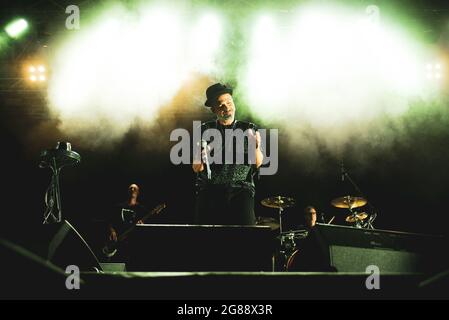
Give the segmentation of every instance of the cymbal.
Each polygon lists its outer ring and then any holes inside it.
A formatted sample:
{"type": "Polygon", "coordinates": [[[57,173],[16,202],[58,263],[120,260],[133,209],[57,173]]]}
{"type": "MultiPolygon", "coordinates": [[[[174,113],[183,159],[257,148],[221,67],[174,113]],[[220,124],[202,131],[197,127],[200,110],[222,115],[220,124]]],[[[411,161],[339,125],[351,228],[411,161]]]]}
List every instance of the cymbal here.
{"type": "Polygon", "coordinates": [[[362,221],[368,217],[368,214],[364,212],[360,212],[362,213],[357,213],[354,215],[350,215],[346,217],[345,221],[351,223],[355,223],[358,219],[358,221],[362,221]]]}
{"type": "Polygon", "coordinates": [[[360,197],[347,196],[343,196],[343,197],[336,198],[331,201],[331,203],[334,207],[341,208],[349,208],[351,209],[360,207],[364,206],[367,202],[368,201],[364,198],[360,197]]]}
{"type": "Polygon", "coordinates": [[[292,198],[285,197],[279,196],[272,196],[274,197],[267,198],[261,201],[261,205],[271,208],[285,208],[294,206],[296,201],[292,198]]]}
{"type": "Polygon", "coordinates": [[[278,220],[274,218],[268,217],[257,217],[256,220],[256,225],[267,226],[268,226],[272,229],[270,230],[274,230],[278,229],[280,225],[278,220]]]}

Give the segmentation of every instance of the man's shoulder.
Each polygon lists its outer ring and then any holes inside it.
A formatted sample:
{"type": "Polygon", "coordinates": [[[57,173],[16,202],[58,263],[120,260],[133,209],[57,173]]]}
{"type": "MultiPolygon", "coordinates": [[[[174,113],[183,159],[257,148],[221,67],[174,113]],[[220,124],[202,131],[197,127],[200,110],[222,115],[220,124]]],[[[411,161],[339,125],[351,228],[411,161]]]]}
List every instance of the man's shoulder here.
{"type": "Polygon", "coordinates": [[[125,201],[126,202],[121,202],[117,204],[116,203],[116,207],[123,209],[128,209],[132,210],[133,209],[137,209],[146,208],[146,206],[140,202],[134,205],[129,205],[129,203],[125,201]]]}
{"type": "Polygon", "coordinates": [[[216,120],[209,120],[211,121],[202,122],[201,124],[201,128],[204,129],[215,128],[217,127],[217,123],[216,120]]]}
{"type": "MultiPolygon", "coordinates": [[[[255,123],[247,121],[241,120],[236,120],[235,128],[237,129],[241,129],[245,130],[250,128],[253,129],[257,130],[259,128],[258,127],[255,123]]],[[[213,128],[217,128],[217,121],[215,120],[209,120],[211,121],[202,122],[201,125],[201,129],[204,130],[213,128]]]]}

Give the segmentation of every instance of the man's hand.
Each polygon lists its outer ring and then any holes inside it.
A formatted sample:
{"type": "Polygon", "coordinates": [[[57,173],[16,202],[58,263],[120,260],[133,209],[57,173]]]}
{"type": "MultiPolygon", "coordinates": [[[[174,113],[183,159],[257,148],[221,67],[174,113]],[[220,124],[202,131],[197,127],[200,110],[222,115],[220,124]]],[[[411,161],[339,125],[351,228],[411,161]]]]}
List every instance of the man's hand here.
{"type": "Polygon", "coordinates": [[[196,173],[200,172],[204,170],[203,159],[207,156],[206,151],[206,149],[202,149],[200,154],[198,158],[197,156],[193,161],[192,167],[194,172],[196,173]]]}
{"type": "Polygon", "coordinates": [[[255,155],[256,167],[258,168],[262,165],[263,159],[263,154],[261,150],[261,137],[259,132],[258,131],[254,132],[254,130],[250,129],[248,133],[248,138],[255,142],[256,149],[255,150],[255,155]]]}
{"type": "Polygon", "coordinates": [[[259,132],[258,131],[254,132],[254,130],[250,129],[248,132],[248,137],[254,141],[255,140],[256,145],[256,149],[259,149],[261,144],[261,137],[259,132]]]}
{"type": "Polygon", "coordinates": [[[116,242],[117,242],[118,239],[116,230],[115,229],[111,227],[110,229],[110,233],[109,240],[116,242]]]}

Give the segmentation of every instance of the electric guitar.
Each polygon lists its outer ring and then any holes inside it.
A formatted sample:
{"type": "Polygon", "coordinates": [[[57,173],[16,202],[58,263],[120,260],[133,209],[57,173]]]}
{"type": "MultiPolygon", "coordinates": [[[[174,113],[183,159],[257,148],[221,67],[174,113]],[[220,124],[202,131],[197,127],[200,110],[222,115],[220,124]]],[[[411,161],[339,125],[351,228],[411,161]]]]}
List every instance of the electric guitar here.
{"type": "MultiPolygon", "coordinates": [[[[117,241],[109,240],[103,248],[102,251],[105,256],[109,258],[113,257],[117,252],[119,246],[135,228],[137,223],[133,223],[132,225],[118,236],[117,241]]],[[[145,220],[149,218],[150,216],[158,214],[165,208],[166,208],[166,204],[164,203],[165,204],[160,204],[153,209],[147,214],[140,219],[138,220],[145,222],[145,220]]]]}

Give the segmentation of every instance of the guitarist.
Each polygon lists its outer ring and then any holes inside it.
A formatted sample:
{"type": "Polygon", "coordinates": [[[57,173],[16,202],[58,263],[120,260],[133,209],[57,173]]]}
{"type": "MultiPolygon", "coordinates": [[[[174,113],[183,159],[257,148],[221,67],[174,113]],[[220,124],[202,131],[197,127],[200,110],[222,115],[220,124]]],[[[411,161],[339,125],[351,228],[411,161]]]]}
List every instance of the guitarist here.
{"type": "Polygon", "coordinates": [[[143,224],[142,218],[144,214],[149,210],[137,200],[140,194],[140,189],[137,184],[133,183],[128,188],[128,197],[127,201],[119,204],[116,207],[113,211],[113,217],[111,217],[109,225],[109,241],[116,241],[122,232],[123,232],[131,226],[135,224],[143,224]]]}

